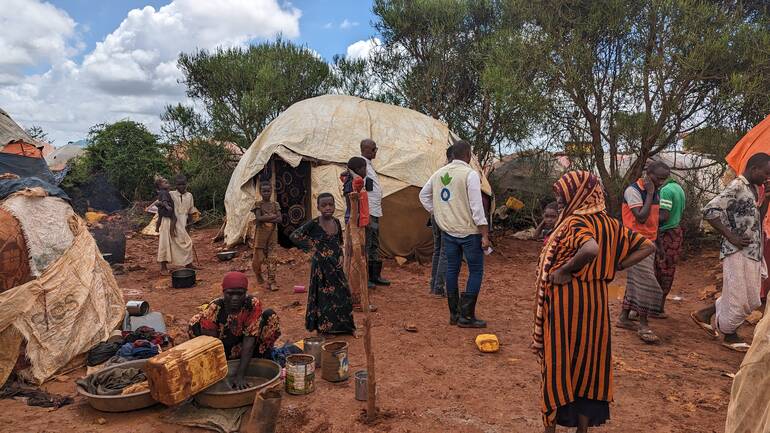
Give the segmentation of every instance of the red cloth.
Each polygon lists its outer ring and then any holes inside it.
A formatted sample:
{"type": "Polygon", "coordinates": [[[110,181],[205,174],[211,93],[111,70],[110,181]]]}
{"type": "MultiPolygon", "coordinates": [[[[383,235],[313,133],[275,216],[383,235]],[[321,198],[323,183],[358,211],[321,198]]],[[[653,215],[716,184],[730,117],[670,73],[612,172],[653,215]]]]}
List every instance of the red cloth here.
{"type": "Polygon", "coordinates": [[[364,189],[364,179],[358,176],[353,179],[352,184],[353,190],[359,193],[359,227],[364,227],[368,226],[369,222],[369,210],[368,193],[364,189]]]}
{"type": "Polygon", "coordinates": [[[228,272],[223,279],[222,286],[222,290],[233,289],[248,289],[248,280],[245,274],[238,272],[228,272]]]}

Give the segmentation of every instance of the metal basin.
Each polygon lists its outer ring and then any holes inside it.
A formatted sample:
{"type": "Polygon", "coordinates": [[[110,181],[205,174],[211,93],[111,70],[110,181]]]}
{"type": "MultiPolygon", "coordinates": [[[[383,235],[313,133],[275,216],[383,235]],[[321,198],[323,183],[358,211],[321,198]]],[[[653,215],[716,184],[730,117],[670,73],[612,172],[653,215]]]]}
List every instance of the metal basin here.
{"type": "Polygon", "coordinates": [[[235,251],[225,251],[217,253],[217,258],[221,261],[227,261],[231,260],[236,256],[237,252],[235,251]]]}
{"type": "MultiPolygon", "coordinates": [[[[81,386],[77,384],[77,392],[81,395],[85,397],[90,406],[97,410],[105,412],[124,412],[147,408],[157,403],[150,394],[149,389],[138,393],[123,395],[97,395],[89,393],[81,386]]],[[[142,360],[131,361],[105,368],[96,374],[118,368],[141,368],[146,364],[147,360],[142,360]]]]}
{"type": "Polygon", "coordinates": [[[228,361],[228,376],[195,396],[195,400],[202,406],[220,409],[243,407],[252,405],[256,396],[257,392],[274,384],[280,380],[281,366],[271,360],[261,359],[252,359],[247,369],[245,376],[246,381],[253,386],[243,390],[232,390],[230,386],[230,379],[235,375],[240,361],[236,360],[228,361]]]}

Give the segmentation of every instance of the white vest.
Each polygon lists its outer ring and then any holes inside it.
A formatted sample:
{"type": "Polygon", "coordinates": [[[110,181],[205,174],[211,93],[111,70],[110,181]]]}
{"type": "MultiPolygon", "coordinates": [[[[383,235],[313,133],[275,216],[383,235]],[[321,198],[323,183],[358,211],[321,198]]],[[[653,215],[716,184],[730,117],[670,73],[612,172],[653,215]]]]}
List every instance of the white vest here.
{"type": "Polygon", "coordinates": [[[456,160],[438,170],[431,179],[431,183],[433,190],[434,218],[442,231],[463,236],[461,237],[480,233],[474,221],[470,205],[467,186],[467,177],[474,170],[468,165],[456,160]]]}

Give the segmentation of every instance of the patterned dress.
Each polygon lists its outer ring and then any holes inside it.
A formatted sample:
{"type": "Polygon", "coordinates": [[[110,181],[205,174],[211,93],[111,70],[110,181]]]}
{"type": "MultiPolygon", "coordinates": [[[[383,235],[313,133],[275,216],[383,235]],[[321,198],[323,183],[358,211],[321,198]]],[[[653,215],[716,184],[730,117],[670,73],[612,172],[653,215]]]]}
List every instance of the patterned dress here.
{"type": "Polygon", "coordinates": [[[297,229],[291,236],[292,241],[306,252],[314,251],[311,263],[310,281],[308,295],[305,326],[308,331],[318,331],[322,333],[353,333],[355,329],[351,292],[343,270],[342,251],[342,231],[340,223],[336,218],[337,233],[330,235],[319,225],[319,219],[315,218],[297,229]]]}
{"type": "Polygon", "coordinates": [[[244,337],[251,336],[256,338],[255,347],[253,357],[271,359],[274,344],[281,334],[278,317],[271,309],[262,310],[261,302],[257,299],[248,295],[242,308],[239,312],[228,314],[224,306],[224,298],[218,298],[209,303],[204,311],[194,316],[190,321],[188,333],[193,338],[204,334],[203,330],[215,331],[216,335],[223,343],[227,359],[239,359],[241,355],[241,348],[244,337]]]}

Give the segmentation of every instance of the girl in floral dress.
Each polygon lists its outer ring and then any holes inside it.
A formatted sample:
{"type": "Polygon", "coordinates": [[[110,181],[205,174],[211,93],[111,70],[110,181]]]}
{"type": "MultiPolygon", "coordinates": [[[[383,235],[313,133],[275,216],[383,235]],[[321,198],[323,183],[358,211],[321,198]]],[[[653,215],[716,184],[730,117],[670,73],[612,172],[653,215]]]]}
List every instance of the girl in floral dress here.
{"type": "Polygon", "coordinates": [[[292,241],[306,252],[315,251],[312,257],[305,326],[307,330],[327,334],[352,334],[355,330],[351,292],[343,270],[342,251],[342,231],[340,222],[333,216],[335,209],[335,199],[330,193],[321,193],[316,200],[320,216],[309,221],[295,231],[291,236],[292,241]]]}

